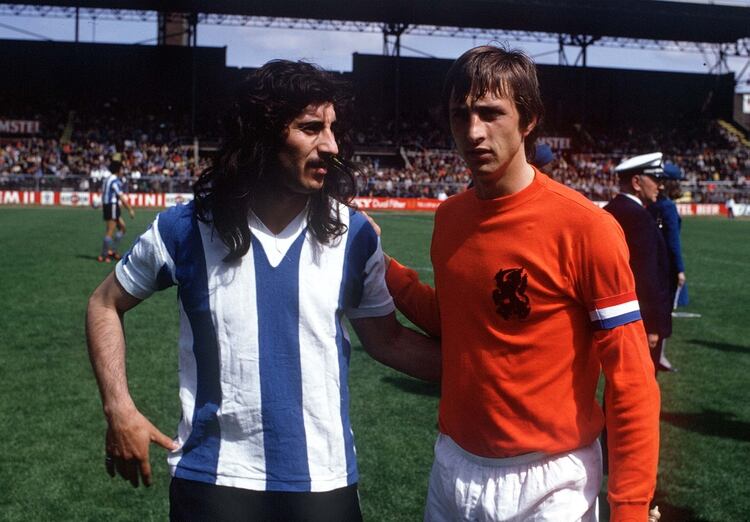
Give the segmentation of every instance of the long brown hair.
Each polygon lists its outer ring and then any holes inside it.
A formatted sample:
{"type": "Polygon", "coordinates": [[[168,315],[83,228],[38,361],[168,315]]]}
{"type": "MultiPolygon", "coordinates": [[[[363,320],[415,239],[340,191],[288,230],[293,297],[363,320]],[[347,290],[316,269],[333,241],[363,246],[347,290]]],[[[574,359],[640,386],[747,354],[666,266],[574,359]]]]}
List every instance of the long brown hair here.
{"type": "Polygon", "coordinates": [[[231,250],[224,260],[231,261],[241,258],[249,251],[251,235],[248,222],[252,198],[262,184],[269,183],[286,127],[309,105],[332,103],[337,113],[336,132],[342,157],[331,164],[322,189],[310,196],[308,223],[309,230],[318,241],[325,244],[344,233],[346,228],[341,219],[336,201],[349,204],[355,194],[356,186],[353,165],[345,160],[350,151],[347,126],[352,99],[346,84],[335,76],[310,63],[274,60],[251,73],[241,87],[232,107],[226,137],[221,150],[211,166],[203,172],[194,185],[195,209],[199,220],[212,224],[221,240],[231,250]]]}

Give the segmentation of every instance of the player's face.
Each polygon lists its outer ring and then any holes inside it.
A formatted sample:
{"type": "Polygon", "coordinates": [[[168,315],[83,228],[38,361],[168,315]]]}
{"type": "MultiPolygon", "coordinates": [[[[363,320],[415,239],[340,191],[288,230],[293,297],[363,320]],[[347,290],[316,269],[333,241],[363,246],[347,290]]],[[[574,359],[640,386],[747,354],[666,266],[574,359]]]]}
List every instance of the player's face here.
{"type": "Polygon", "coordinates": [[[500,97],[492,92],[478,99],[468,97],[462,101],[451,100],[449,107],[450,126],[452,134],[459,152],[467,163],[477,183],[485,183],[499,179],[511,166],[524,164],[525,158],[524,139],[533,128],[533,123],[523,130],[520,124],[520,116],[513,99],[500,97]]]}
{"type": "Polygon", "coordinates": [[[332,127],[336,120],[335,110],[331,103],[325,103],[320,105],[311,105],[304,109],[287,127],[285,133],[285,139],[278,153],[278,161],[281,168],[281,183],[284,189],[297,194],[309,194],[322,189],[325,177],[328,171],[328,164],[324,159],[326,155],[338,155],[338,148],[332,127]]]}
{"type": "Polygon", "coordinates": [[[660,189],[664,186],[657,178],[647,175],[639,175],[640,188],[639,195],[644,204],[649,204],[657,201],[660,189]]]}

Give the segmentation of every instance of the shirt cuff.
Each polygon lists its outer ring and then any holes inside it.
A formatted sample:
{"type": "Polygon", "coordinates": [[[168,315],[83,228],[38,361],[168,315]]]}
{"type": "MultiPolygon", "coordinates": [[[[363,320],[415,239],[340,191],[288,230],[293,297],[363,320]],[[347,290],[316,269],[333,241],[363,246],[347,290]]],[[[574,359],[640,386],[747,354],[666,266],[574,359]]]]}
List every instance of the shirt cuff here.
{"type": "Polygon", "coordinates": [[[645,522],[648,518],[648,504],[636,503],[615,503],[611,505],[610,522],[645,522]]]}
{"type": "Polygon", "coordinates": [[[139,284],[128,275],[124,267],[123,260],[120,260],[115,267],[115,276],[118,282],[127,293],[136,298],[141,300],[145,300],[153,294],[153,290],[139,284]]]}

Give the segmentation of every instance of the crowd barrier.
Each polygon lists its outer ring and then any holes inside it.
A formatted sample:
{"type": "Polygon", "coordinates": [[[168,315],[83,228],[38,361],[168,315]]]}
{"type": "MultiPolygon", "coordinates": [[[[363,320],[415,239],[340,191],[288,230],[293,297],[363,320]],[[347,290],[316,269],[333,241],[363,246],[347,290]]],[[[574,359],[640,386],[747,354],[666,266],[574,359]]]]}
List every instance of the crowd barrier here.
{"type": "MultiPolygon", "coordinates": [[[[0,190],[0,205],[43,206],[101,207],[101,194],[97,192],[73,191],[58,192],[54,191],[33,191],[11,190],[0,190]]],[[[193,197],[193,193],[127,193],[126,196],[133,207],[139,208],[164,208],[191,201],[193,197]]]]}
{"type": "MultiPolygon", "coordinates": [[[[0,190],[0,205],[97,207],[101,206],[101,194],[93,192],[70,191],[66,192],[45,191],[0,190]]],[[[353,202],[356,207],[364,210],[387,211],[435,211],[441,202],[437,199],[417,198],[356,197],[353,202]]],[[[193,193],[128,193],[127,196],[131,205],[137,208],[163,208],[193,200],[193,193]]],[[[728,215],[724,203],[677,203],[677,209],[681,216],[707,216],[728,215]]],[[[750,216],[750,204],[735,204],[734,209],[735,216],[750,216]]],[[[606,202],[594,202],[602,207],[606,202]]]]}

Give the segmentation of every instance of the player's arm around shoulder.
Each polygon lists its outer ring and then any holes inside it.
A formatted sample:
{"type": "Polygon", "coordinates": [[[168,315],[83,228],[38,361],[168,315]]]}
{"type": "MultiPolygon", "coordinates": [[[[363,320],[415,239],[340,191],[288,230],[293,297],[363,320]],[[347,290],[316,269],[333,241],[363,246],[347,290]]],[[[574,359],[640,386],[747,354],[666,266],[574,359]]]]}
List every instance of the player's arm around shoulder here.
{"type": "Polygon", "coordinates": [[[441,372],[441,356],[439,340],[425,336],[400,324],[396,318],[395,313],[391,312],[385,316],[350,319],[351,324],[359,337],[366,352],[374,359],[398,371],[419,379],[436,382],[440,380],[441,372]]]}
{"type": "MultiPolygon", "coordinates": [[[[398,310],[416,325],[432,337],[440,337],[440,320],[438,303],[434,288],[420,280],[418,272],[404,265],[384,252],[385,282],[398,310]]],[[[361,212],[372,226],[376,234],[381,238],[381,229],[373,219],[366,212],[361,212]]]]}
{"type": "Polygon", "coordinates": [[[113,273],[110,273],[89,298],[86,319],[86,332],[89,356],[97,381],[108,426],[105,441],[105,468],[112,478],[117,473],[137,488],[140,479],[146,487],[151,484],[151,471],[149,459],[149,443],[154,442],[169,450],[175,449],[175,443],[160,431],[138,411],[129,392],[126,375],[125,355],[126,351],[123,327],[123,315],[142,301],[126,292],[113,273]]]}
{"type": "Polygon", "coordinates": [[[431,381],[440,380],[440,350],[439,341],[424,336],[401,325],[396,318],[392,299],[386,286],[384,255],[380,246],[379,227],[365,214],[368,221],[360,230],[360,238],[369,257],[362,269],[362,295],[357,304],[345,312],[368,354],[381,363],[414,377],[431,381]]]}

